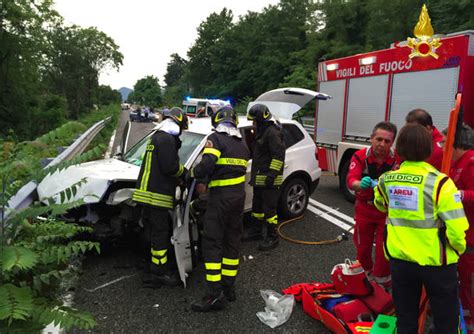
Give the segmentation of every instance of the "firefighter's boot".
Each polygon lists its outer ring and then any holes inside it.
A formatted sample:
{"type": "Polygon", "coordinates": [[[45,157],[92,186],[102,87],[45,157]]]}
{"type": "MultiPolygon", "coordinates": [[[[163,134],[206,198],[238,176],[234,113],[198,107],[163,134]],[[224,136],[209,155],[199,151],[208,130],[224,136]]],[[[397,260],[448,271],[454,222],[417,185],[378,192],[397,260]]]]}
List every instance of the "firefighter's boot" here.
{"type": "Polygon", "coordinates": [[[223,287],[223,291],[226,298],[228,302],[234,302],[236,299],[236,294],[235,287],[232,283],[232,285],[224,285],[223,287]]]}
{"type": "Polygon", "coordinates": [[[279,243],[279,238],[276,230],[277,226],[276,224],[267,224],[267,231],[265,239],[260,244],[258,247],[258,250],[263,251],[268,251],[273,249],[277,247],[279,243]]]}
{"type": "Polygon", "coordinates": [[[193,302],[191,305],[192,310],[196,312],[204,312],[217,311],[222,310],[225,306],[226,298],[222,289],[219,293],[208,293],[199,301],[193,302]]]}
{"type": "Polygon", "coordinates": [[[261,240],[263,239],[263,222],[260,220],[252,217],[249,227],[245,228],[242,235],[242,242],[261,240]]]}
{"type": "Polygon", "coordinates": [[[147,288],[158,288],[162,286],[177,286],[181,284],[181,282],[178,276],[177,272],[171,270],[167,268],[162,268],[158,269],[154,267],[151,268],[151,273],[144,276],[143,282],[143,286],[147,288]]]}

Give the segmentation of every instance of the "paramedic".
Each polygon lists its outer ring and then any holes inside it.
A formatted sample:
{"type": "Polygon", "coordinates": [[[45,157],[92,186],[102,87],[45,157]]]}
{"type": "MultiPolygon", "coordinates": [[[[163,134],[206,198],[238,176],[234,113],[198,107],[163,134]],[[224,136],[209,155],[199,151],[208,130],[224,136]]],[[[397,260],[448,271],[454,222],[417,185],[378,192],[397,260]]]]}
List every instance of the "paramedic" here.
{"type": "Polygon", "coordinates": [[[133,195],[132,199],[143,207],[142,216],[142,221],[151,243],[150,270],[150,275],[145,275],[144,284],[151,287],[159,287],[163,285],[176,286],[180,282],[175,272],[171,270],[168,258],[168,250],[170,246],[170,238],[171,234],[169,210],[173,210],[176,189],[179,177],[185,173],[185,168],[179,161],[178,151],[181,145],[179,137],[183,129],[187,129],[188,123],[187,117],[180,108],[176,107],[163,112],[164,119],[159,128],[153,135],[148,143],[137,181],[137,188],[133,195]]]}
{"type": "Polygon", "coordinates": [[[211,117],[211,122],[215,132],[209,135],[202,154],[202,161],[190,170],[190,176],[199,179],[207,179],[209,191],[208,203],[205,214],[202,239],[202,253],[205,265],[207,286],[207,291],[201,301],[193,302],[191,306],[193,311],[200,312],[216,311],[222,309],[227,301],[236,301],[236,295],[234,285],[238,270],[240,249],[243,226],[243,214],[245,198],[245,177],[249,155],[249,151],[246,144],[237,128],[238,120],[234,110],[229,106],[222,106],[211,117]]]}
{"type": "Polygon", "coordinates": [[[441,142],[443,139],[442,135],[436,128],[433,124],[433,121],[431,116],[428,112],[423,109],[414,109],[408,113],[405,119],[407,124],[417,123],[423,126],[430,132],[432,140],[432,147],[433,145],[432,153],[426,161],[428,163],[435,167],[436,169],[441,170],[441,167],[443,155],[443,151],[441,146],[441,142]]]}
{"type": "MultiPolygon", "coordinates": [[[[469,334],[474,334],[474,230],[474,130],[467,125],[463,124],[458,135],[457,132],[454,147],[452,158],[453,164],[450,171],[450,175],[459,191],[460,198],[463,204],[466,216],[469,223],[469,228],[466,234],[466,252],[459,258],[458,269],[460,284],[460,296],[463,307],[463,311],[467,329],[469,334]]],[[[447,134],[446,129],[442,134],[447,134]]]]}
{"type": "Polygon", "coordinates": [[[391,149],[393,143],[396,136],[397,130],[396,126],[389,122],[379,122],[374,128],[371,135],[371,146],[360,150],[355,153],[352,158],[347,179],[348,186],[356,192],[355,215],[355,227],[353,240],[357,251],[357,258],[366,272],[369,278],[373,278],[378,283],[389,287],[391,281],[390,274],[390,266],[383,253],[383,244],[386,216],[386,214],[381,212],[376,209],[373,203],[374,196],[373,187],[380,176],[384,173],[398,167],[395,156],[391,149]],[[375,238],[375,261],[372,260],[372,251],[375,238]]]}
{"type": "Polygon", "coordinates": [[[433,316],[435,334],[458,333],[459,319],[459,304],[457,270],[458,257],[465,251],[466,246],[465,235],[468,225],[458,191],[453,181],[425,161],[432,153],[431,133],[420,124],[408,124],[402,128],[396,143],[396,151],[404,161],[399,170],[388,172],[381,176],[375,191],[375,204],[378,209],[388,214],[386,240],[384,246],[386,256],[390,259],[393,287],[393,294],[397,317],[397,334],[417,333],[419,306],[422,285],[426,290],[433,316]]]}

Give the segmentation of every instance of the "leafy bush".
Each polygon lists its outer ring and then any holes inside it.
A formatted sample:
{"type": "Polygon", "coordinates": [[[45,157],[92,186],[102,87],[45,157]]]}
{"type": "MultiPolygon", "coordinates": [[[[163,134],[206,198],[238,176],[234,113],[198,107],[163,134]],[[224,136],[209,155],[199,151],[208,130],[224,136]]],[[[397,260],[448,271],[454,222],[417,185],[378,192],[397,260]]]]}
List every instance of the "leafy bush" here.
{"type": "MultiPolygon", "coordinates": [[[[6,220],[2,214],[0,230],[0,327],[7,332],[38,332],[51,322],[65,329],[75,328],[90,329],[96,324],[90,314],[79,311],[71,307],[62,305],[60,283],[75,274],[73,268],[69,265],[71,261],[90,251],[99,251],[99,244],[88,241],[82,241],[77,238],[91,232],[90,228],[63,222],[58,218],[70,209],[84,202],[78,201],[67,204],[55,204],[51,198],[47,206],[36,203],[28,208],[17,212],[10,212],[6,220]]],[[[120,108],[116,105],[111,105],[91,114],[81,122],[69,122],[33,141],[15,143],[13,136],[0,143],[3,149],[0,153],[0,207],[4,213],[8,201],[19,189],[24,184],[31,180],[39,181],[47,174],[66,168],[71,165],[88,161],[102,157],[111,133],[115,127],[120,108]],[[102,136],[98,136],[92,144],[92,149],[69,161],[64,162],[44,170],[39,162],[40,158],[58,155],[57,147],[71,144],[77,136],[93,124],[112,114],[112,121],[104,128],[102,136]]],[[[85,180],[78,183],[57,194],[62,203],[72,198],[85,180]]]]}
{"type": "MultiPolygon", "coordinates": [[[[60,282],[74,274],[74,270],[68,265],[72,260],[92,250],[99,252],[99,244],[94,242],[77,240],[76,235],[92,232],[90,228],[62,222],[56,218],[75,206],[82,204],[82,201],[66,204],[53,204],[52,199],[49,206],[43,206],[38,203],[26,209],[11,213],[8,218],[1,221],[0,249],[0,327],[8,332],[38,332],[52,322],[66,329],[74,328],[89,329],[95,325],[95,321],[90,314],[79,311],[71,307],[62,305],[60,301],[60,282]]],[[[70,198],[85,181],[83,180],[58,194],[61,198],[70,198]]],[[[10,193],[3,179],[3,189],[0,203],[4,209],[10,193]]]]}

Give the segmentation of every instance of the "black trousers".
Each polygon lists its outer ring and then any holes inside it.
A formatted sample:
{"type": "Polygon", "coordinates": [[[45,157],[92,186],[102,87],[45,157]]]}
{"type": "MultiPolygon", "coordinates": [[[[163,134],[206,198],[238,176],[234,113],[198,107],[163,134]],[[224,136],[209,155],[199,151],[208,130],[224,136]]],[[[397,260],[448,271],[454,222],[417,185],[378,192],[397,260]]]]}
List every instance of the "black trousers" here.
{"type": "Polygon", "coordinates": [[[171,245],[170,239],[171,235],[171,217],[168,209],[143,205],[142,220],[146,237],[149,238],[150,246],[150,268],[152,273],[161,274],[169,267],[168,256],[168,250],[171,245]]]}
{"type": "Polygon", "coordinates": [[[280,192],[280,189],[275,187],[254,187],[253,192],[252,213],[252,217],[260,220],[264,220],[271,224],[277,224],[277,204],[280,192]]]}
{"type": "Polygon", "coordinates": [[[222,187],[214,187],[210,189],[209,198],[204,220],[202,246],[202,253],[205,264],[206,272],[206,279],[210,293],[213,294],[219,293],[223,286],[233,285],[237,275],[241,242],[241,237],[243,229],[243,214],[245,198],[245,186],[243,183],[238,185],[222,187]]]}
{"type": "Polygon", "coordinates": [[[397,325],[397,334],[416,334],[418,331],[418,325],[419,305],[422,286],[425,287],[432,313],[435,328],[434,334],[445,334],[458,333],[459,323],[459,302],[457,268],[457,264],[453,264],[446,266],[421,266],[415,263],[393,259],[391,261],[392,285],[393,289],[392,293],[396,309],[397,325]]]}

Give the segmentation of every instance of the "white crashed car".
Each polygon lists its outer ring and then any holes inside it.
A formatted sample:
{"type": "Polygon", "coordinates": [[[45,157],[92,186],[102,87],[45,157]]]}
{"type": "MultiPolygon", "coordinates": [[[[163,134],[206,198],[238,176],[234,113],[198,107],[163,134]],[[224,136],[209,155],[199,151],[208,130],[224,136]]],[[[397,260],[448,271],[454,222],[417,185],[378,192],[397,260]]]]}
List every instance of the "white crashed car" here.
{"type": "MultiPolygon", "coordinates": [[[[139,172],[141,161],[148,140],[160,125],[159,125],[126,152],[114,158],[101,160],[75,165],[46,177],[38,186],[38,194],[41,201],[86,178],[87,182],[79,188],[75,195],[76,199],[83,198],[86,204],[70,212],[68,216],[72,220],[94,224],[96,233],[100,238],[109,239],[124,233],[126,225],[137,224],[131,198],[139,172]]],[[[297,217],[306,210],[309,198],[319,182],[321,171],[317,158],[317,151],[314,141],[299,123],[291,119],[293,114],[314,99],[328,99],[327,95],[309,90],[297,88],[282,88],[265,93],[249,104],[249,108],[256,103],[266,104],[271,112],[279,118],[283,128],[286,151],[283,179],[278,207],[281,216],[287,218],[297,217]]],[[[207,137],[212,131],[211,118],[192,118],[188,130],[183,132],[181,136],[182,145],[179,151],[180,161],[189,169],[198,162],[207,137]]],[[[178,264],[182,278],[191,270],[190,257],[190,237],[188,204],[191,196],[184,196],[184,201],[174,211],[174,232],[173,236],[178,264]],[[179,264],[181,258],[183,263],[179,264]]],[[[254,145],[255,135],[252,125],[244,116],[240,116],[238,126],[251,152],[254,145]]],[[[246,192],[245,211],[251,211],[253,188],[247,184],[250,178],[251,161],[249,161],[246,180],[246,192]]],[[[182,195],[177,191],[177,197],[182,195]]]]}

